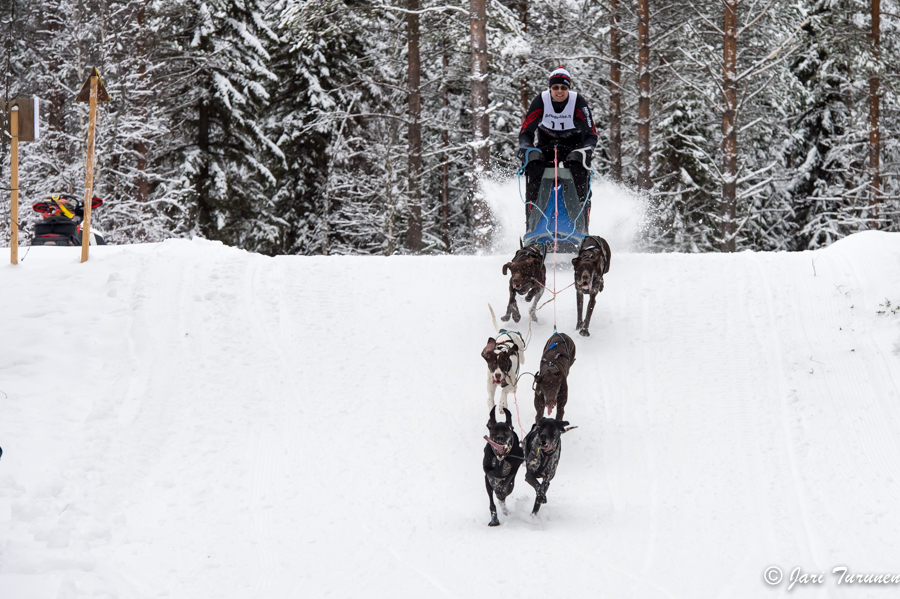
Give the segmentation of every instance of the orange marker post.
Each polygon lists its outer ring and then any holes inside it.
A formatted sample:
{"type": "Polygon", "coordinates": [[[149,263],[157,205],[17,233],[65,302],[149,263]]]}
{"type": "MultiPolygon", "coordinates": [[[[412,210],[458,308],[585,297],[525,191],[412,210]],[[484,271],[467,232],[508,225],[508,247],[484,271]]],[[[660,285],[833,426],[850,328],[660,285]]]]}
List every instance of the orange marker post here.
{"type": "Polygon", "coordinates": [[[91,219],[91,207],[93,195],[95,133],[97,118],[97,103],[111,101],[98,71],[94,66],[90,76],[83,86],[75,102],[89,102],[89,116],[86,167],[86,185],[84,205],[84,217],[82,229],[82,263],[87,261],[89,252],[91,219]]]}
{"type": "Polygon", "coordinates": [[[82,247],[81,260],[82,264],[88,260],[90,240],[91,208],[93,193],[94,148],[95,140],[96,113],[99,77],[92,75],[90,79],[89,120],[86,167],[86,187],[84,205],[84,217],[82,231],[82,247]]]}
{"type": "Polygon", "coordinates": [[[11,206],[10,210],[11,226],[10,251],[11,253],[11,264],[15,265],[18,264],[18,205],[19,201],[18,186],[18,155],[19,133],[19,106],[12,106],[10,110],[11,156],[11,206]]]}

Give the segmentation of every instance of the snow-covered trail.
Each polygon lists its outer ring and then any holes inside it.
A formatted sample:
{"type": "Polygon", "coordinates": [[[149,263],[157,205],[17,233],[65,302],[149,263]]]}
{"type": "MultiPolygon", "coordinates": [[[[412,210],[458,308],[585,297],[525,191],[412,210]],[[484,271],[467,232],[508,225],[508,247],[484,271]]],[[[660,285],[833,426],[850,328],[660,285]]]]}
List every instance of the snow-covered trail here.
{"type": "MultiPolygon", "coordinates": [[[[895,545],[900,533],[900,314],[877,314],[886,299],[900,303],[900,234],[855,234],[824,251],[797,254],[661,255],[615,253],[587,340],[573,334],[575,300],[571,288],[558,297],[558,327],[574,336],[579,355],[571,371],[567,419],[579,428],[564,436],[561,465],[537,521],[528,515],[535,496],[521,473],[502,526],[492,530],[480,464],[487,417],[484,364],[479,354],[492,330],[487,304],[502,312],[507,284],[499,270],[509,256],[353,258],[263,257],[202,241],[93,249],[87,265],[55,248],[34,248],[21,267],[0,266],[0,446],[0,598],[87,597],[490,597],[546,597],[548,593],[624,597],[755,597],[786,592],[763,583],[762,572],[771,565],[828,574],[827,583],[801,591],[813,597],[891,596],[898,588],[839,587],[829,573],[833,566],[900,574],[895,545]]],[[[542,310],[523,369],[532,372],[552,325],[552,303],[542,310]]],[[[528,376],[517,397],[523,425],[534,417],[528,376]]],[[[569,284],[571,269],[558,270],[559,287],[569,284]]]]}

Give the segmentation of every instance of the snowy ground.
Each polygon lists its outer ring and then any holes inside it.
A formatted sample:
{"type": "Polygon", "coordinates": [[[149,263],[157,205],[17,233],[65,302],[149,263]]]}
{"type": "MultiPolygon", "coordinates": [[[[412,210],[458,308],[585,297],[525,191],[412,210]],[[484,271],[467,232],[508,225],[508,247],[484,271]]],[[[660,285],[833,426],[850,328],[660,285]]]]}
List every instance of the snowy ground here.
{"type": "MultiPolygon", "coordinates": [[[[785,596],[792,568],[825,575],[824,582],[790,591],[801,597],[897,597],[900,585],[839,585],[831,569],[844,564],[853,572],[900,574],[900,316],[880,304],[900,305],[900,234],[864,233],[812,254],[646,255],[627,253],[629,209],[614,227],[609,216],[620,203],[600,200],[593,216],[594,230],[615,240],[613,262],[587,339],[575,336],[579,354],[572,370],[567,419],[579,427],[564,437],[561,465],[537,520],[528,515],[535,495],[520,472],[509,515],[491,529],[480,461],[487,417],[481,349],[492,330],[487,304],[503,309],[507,283],[500,271],[515,235],[502,238],[503,251],[486,257],[268,258],[200,240],[92,249],[90,262],[79,265],[77,249],[33,248],[21,265],[0,268],[0,599],[76,598],[493,597],[748,598],[785,596]],[[782,567],[786,580],[774,587],[763,582],[769,566],[782,567]]],[[[542,309],[524,365],[530,372],[553,325],[553,303],[542,309]]],[[[573,335],[575,298],[570,288],[556,305],[559,329],[573,335]]],[[[517,398],[523,424],[532,419],[530,384],[524,383],[517,398]]],[[[558,288],[571,282],[571,269],[559,268],[558,288]]]]}

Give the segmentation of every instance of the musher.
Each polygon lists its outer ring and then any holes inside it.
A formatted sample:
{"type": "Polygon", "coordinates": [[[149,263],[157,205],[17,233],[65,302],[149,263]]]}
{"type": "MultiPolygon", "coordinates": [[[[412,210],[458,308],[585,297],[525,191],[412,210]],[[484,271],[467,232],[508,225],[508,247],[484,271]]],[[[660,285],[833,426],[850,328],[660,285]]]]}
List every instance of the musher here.
{"type": "Polygon", "coordinates": [[[598,137],[586,99],[570,89],[572,85],[571,75],[565,68],[559,67],[549,75],[549,88],[534,98],[520,130],[518,158],[522,164],[526,165],[525,148],[535,147],[541,150],[541,154],[531,152],[525,169],[527,213],[531,211],[538,194],[544,169],[553,166],[555,145],[559,164],[570,169],[580,201],[584,203],[588,193],[588,173],[585,166],[590,167],[592,155],[597,143],[598,137]],[[581,149],[585,152],[574,152],[581,149]]]}

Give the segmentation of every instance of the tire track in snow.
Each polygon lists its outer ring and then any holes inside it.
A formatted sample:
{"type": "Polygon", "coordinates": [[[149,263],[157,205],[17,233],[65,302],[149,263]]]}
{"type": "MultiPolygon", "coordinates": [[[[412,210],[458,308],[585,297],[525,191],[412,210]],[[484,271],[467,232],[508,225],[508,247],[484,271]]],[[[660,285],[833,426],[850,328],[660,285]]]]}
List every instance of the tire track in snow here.
{"type": "Polygon", "coordinates": [[[793,496],[802,526],[803,539],[807,554],[806,559],[812,559],[814,564],[818,564],[816,551],[812,542],[809,519],[809,511],[800,484],[800,476],[794,449],[793,436],[790,426],[790,410],[787,404],[787,396],[783,386],[785,378],[783,370],[783,360],[778,333],[778,325],[772,301],[773,292],[761,262],[761,255],[751,253],[753,265],[757,274],[756,282],[763,292],[761,299],[765,306],[764,323],[762,327],[752,329],[759,340],[763,354],[770,357],[766,362],[769,367],[762,371],[775,370],[775,376],[763,379],[771,386],[774,379],[774,393],[770,390],[766,397],[776,397],[780,408],[783,445],[787,460],[793,496]],[[768,332],[767,338],[762,338],[759,331],[768,332]]]}

